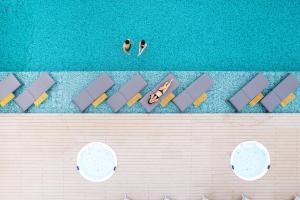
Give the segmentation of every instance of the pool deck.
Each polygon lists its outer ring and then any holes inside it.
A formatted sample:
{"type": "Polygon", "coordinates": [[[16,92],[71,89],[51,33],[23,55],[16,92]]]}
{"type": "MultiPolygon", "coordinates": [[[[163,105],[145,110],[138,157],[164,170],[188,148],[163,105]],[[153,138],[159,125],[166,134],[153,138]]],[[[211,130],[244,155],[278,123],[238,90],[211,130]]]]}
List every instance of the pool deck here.
{"type": "Polygon", "coordinates": [[[240,195],[244,193],[254,200],[290,200],[295,193],[300,192],[300,114],[150,114],[45,114],[0,114],[0,199],[11,200],[39,200],[43,199],[52,200],[62,199],[67,200],[105,200],[122,199],[125,192],[134,200],[160,200],[165,193],[175,200],[198,200],[203,193],[213,200],[238,200],[240,195]],[[97,184],[88,182],[82,178],[76,170],[76,155],[84,144],[95,141],[105,142],[114,149],[118,157],[118,168],[116,174],[106,182],[97,184]],[[232,172],[229,164],[231,151],[240,143],[247,140],[255,140],[264,144],[271,154],[271,169],[262,179],[252,182],[246,182],[239,179],[232,172]]]}

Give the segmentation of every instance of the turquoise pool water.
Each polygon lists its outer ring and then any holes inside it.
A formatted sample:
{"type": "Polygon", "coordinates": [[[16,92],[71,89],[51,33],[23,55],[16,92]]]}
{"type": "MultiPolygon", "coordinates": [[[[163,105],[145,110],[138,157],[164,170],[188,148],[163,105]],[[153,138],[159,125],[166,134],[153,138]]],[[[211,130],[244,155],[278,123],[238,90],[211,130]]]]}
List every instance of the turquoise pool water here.
{"type": "MultiPolygon", "coordinates": [[[[78,0],[6,0],[0,2],[0,71],[75,71],[140,70],[144,71],[148,70],[221,71],[231,71],[235,70],[244,71],[300,71],[300,0],[246,0],[242,1],[234,0],[170,0],[166,1],[158,0],[131,0],[127,1],[105,0],[90,0],[86,1],[78,0]],[[125,56],[121,50],[121,45],[126,38],[131,38],[134,43],[131,56],[125,56]],[[136,57],[138,42],[142,38],[148,42],[149,47],[141,57],[136,57]]],[[[74,74],[65,74],[67,78],[74,74]]]]}
{"type": "MultiPolygon", "coordinates": [[[[72,103],[72,98],[75,96],[93,80],[98,77],[101,71],[79,72],[52,72],[51,75],[57,82],[48,93],[49,97],[39,108],[32,106],[29,110],[30,113],[79,113],[79,109],[72,103]]],[[[208,92],[208,99],[198,108],[191,106],[185,111],[188,113],[232,113],[234,110],[231,105],[224,101],[229,98],[254,77],[257,72],[229,72],[207,72],[214,82],[212,90],[208,92]]],[[[121,71],[108,71],[109,76],[116,82],[112,89],[107,92],[108,96],[112,96],[125,83],[136,73],[140,73],[148,83],[147,87],[141,92],[143,96],[151,89],[164,77],[170,72],[162,71],[133,71],[129,72],[121,71]]],[[[174,94],[177,95],[184,89],[203,72],[193,71],[175,71],[174,74],[181,84],[174,94]]],[[[15,74],[23,84],[21,88],[16,91],[16,96],[26,89],[39,76],[39,72],[16,72],[15,74]]],[[[281,113],[300,113],[300,88],[295,93],[297,98],[284,108],[280,107],[274,112],[281,113]]],[[[286,76],[286,72],[266,72],[264,73],[270,84],[264,94],[268,93],[275,86],[286,76]]],[[[108,113],[112,112],[108,104],[105,102],[95,109],[92,105],[87,109],[86,113],[108,113]]],[[[157,106],[153,111],[155,113],[175,113],[180,112],[176,106],[171,102],[168,106],[164,107],[157,106]]],[[[130,107],[125,106],[119,111],[122,113],[146,113],[139,102],[130,107]]],[[[0,107],[0,113],[16,113],[21,112],[20,108],[12,101],[6,107],[0,107]]],[[[264,108],[259,104],[253,108],[249,106],[242,111],[245,113],[256,113],[265,112],[264,108]]],[[[0,72],[0,81],[10,73],[8,72],[0,72]]],[[[294,72],[298,79],[300,80],[300,72],[294,72]]]]}

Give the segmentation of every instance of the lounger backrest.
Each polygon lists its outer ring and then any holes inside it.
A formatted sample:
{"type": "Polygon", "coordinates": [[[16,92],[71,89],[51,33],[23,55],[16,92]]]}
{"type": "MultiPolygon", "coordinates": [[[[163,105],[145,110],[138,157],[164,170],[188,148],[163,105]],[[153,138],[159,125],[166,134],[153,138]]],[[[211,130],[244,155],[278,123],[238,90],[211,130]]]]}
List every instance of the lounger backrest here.
{"type": "Polygon", "coordinates": [[[169,74],[158,84],[140,100],[141,105],[145,108],[147,112],[151,112],[161,101],[162,100],[166,97],[176,89],[177,89],[180,83],[179,82],[173,74],[169,74]],[[167,81],[173,80],[173,81],[166,93],[162,95],[157,103],[149,104],[148,101],[150,97],[150,95],[156,92],[159,88],[160,87],[167,81]]]}
{"type": "Polygon", "coordinates": [[[5,79],[0,82],[0,100],[4,99],[6,96],[13,92],[18,88],[22,85],[21,84],[16,78],[13,74],[9,74],[11,75],[8,75],[5,79]]]}
{"type": "Polygon", "coordinates": [[[48,73],[42,73],[38,79],[32,83],[32,84],[27,90],[31,93],[34,98],[35,99],[39,98],[42,94],[51,88],[55,83],[55,82],[50,76],[48,73]]]}
{"type": "Polygon", "coordinates": [[[93,81],[88,85],[86,89],[87,91],[94,100],[100,96],[100,95],[104,93],[114,85],[114,81],[106,74],[101,74],[97,79],[93,81]]]}
{"type": "Polygon", "coordinates": [[[20,108],[25,112],[34,102],[35,100],[32,95],[28,90],[26,90],[18,96],[15,100],[15,101],[20,108]]]}
{"type": "Polygon", "coordinates": [[[242,90],[244,91],[244,92],[248,97],[251,100],[261,92],[267,87],[269,83],[268,81],[262,73],[260,73],[252,79],[249,83],[244,86],[242,90]]]}
{"type": "Polygon", "coordinates": [[[273,90],[281,100],[282,100],[287,97],[290,93],[294,92],[300,85],[300,83],[297,79],[294,74],[289,74],[286,78],[277,85],[273,90]]]}
{"type": "Polygon", "coordinates": [[[135,95],[143,89],[147,84],[147,83],[140,74],[135,74],[132,79],[128,81],[125,85],[120,88],[119,93],[121,93],[124,98],[128,101],[135,95]]]}

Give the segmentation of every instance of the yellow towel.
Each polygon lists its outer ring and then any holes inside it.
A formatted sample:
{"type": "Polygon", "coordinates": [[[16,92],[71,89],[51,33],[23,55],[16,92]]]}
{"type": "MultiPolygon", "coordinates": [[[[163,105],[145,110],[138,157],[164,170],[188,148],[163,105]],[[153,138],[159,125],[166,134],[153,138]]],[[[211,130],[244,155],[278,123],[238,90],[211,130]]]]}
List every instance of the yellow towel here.
{"type": "Polygon", "coordinates": [[[7,104],[15,97],[13,93],[9,93],[11,94],[8,94],[5,98],[0,101],[0,105],[3,107],[7,104]]]}
{"type": "Polygon", "coordinates": [[[45,91],[39,98],[34,101],[35,106],[38,107],[48,98],[48,95],[45,91]]]}
{"type": "Polygon", "coordinates": [[[207,93],[204,93],[198,97],[193,103],[193,105],[197,107],[198,106],[204,102],[208,97],[207,93]]]}
{"type": "Polygon", "coordinates": [[[106,98],[107,100],[108,95],[107,97],[106,93],[104,93],[101,95],[92,103],[94,107],[97,107],[99,105],[104,101],[105,101],[106,98]]]}
{"type": "Polygon", "coordinates": [[[128,101],[127,105],[130,107],[134,104],[140,99],[142,98],[142,95],[139,93],[138,92],[135,96],[128,101]]]}
{"type": "Polygon", "coordinates": [[[265,96],[261,93],[260,93],[252,99],[249,103],[250,106],[253,107],[265,96]]]}
{"type": "Polygon", "coordinates": [[[297,97],[296,96],[294,93],[290,93],[281,103],[281,106],[284,107],[286,106],[297,97]]]}
{"type": "Polygon", "coordinates": [[[168,96],[163,99],[162,99],[160,103],[162,107],[164,107],[176,96],[172,93],[171,92],[168,96]]]}

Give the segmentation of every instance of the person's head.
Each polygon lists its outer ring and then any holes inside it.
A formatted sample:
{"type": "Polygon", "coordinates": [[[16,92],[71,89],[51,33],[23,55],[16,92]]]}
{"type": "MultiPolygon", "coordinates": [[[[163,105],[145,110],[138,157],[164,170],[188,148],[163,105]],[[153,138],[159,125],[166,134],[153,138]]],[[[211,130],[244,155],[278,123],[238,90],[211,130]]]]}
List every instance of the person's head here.
{"type": "Polygon", "coordinates": [[[128,39],[126,39],[125,42],[125,44],[130,44],[130,40],[128,39]]]}
{"type": "Polygon", "coordinates": [[[145,40],[141,40],[141,45],[145,45],[145,40]]]}

